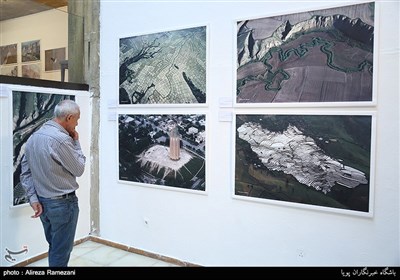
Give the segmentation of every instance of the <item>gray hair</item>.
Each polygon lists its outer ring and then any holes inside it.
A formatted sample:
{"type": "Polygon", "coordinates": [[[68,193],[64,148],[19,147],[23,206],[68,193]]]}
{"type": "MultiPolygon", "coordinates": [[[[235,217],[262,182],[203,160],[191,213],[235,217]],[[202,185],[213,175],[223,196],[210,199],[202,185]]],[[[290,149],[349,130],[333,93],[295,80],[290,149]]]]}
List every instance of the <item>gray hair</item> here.
{"type": "Polygon", "coordinates": [[[70,114],[73,115],[80,113],[80,109],[78,104],[73,101],[73,100],[66,99],[61,101],[56,105],[56,106],[54,110],[54,117],[58,118],[62,118],[65,117],[70,114]]]}

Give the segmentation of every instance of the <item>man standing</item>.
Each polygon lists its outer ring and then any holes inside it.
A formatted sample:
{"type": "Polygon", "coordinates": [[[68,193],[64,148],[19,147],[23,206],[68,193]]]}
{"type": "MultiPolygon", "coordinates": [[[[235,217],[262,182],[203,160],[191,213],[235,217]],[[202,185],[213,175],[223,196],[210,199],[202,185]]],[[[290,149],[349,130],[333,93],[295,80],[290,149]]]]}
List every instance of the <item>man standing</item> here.
{"type": "Polygon", "coordinates": [[[40,217],[43,226],[46,239],[49,245],[48,258],[50,267],[63,267],[67,266],[73,246],[79,212],[78,199],[75,193],[79,186],[75,178],[83,175],[86,158],[82,152],[79,141],[79,133],[75,130],[80,116],[80,108],[73,100],[64,100],[55,106],[53,119],[48,121],[28,139],[21,165],[21,183],[27,193],[30,204],[34,211],[32,218],[40,217]]]}

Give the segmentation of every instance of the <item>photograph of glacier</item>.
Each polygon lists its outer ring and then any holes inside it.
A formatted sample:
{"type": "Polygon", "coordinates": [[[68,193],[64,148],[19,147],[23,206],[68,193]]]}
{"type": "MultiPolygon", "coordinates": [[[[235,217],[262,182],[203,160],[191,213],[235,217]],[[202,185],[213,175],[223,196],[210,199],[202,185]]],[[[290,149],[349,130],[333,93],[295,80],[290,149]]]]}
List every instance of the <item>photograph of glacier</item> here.
{"type": "Polygon", "coordinates": [[[75,95],[64,95],[32,92],[14,91],[12,92],[13,99],[13,206],[28,203],[25,191],[20,183],[21,166],[21,162],[25,147],[28,138],[48,120],[52,119],[55,106],[62,100],[67,99],[75,99],[75,95]]]}
{"type": "Polygon", "coordinates": [[[373,55],[374,33],[374,2],[336,8],[263,18],[245,20],[237,22],[237,72],[236,103],[287,103],[310,102],[373,102],[373,55]]]}
{"type": "Polygon", "coordinates": [[[240,196],[283,201],[365,212],[369,213],[371,181],[370,183],[371,133],[372,116],[368,115],[236,115],[235,174],[235,195],[240,196]]]}
{"type": "Polygon", "coordinates": [[[207,47],[206,36],[206,26],[158,33],[124,38],[120,39],[119,56],[119,104],[187,104],[206,103],[206,51],[207,47]]]}
{"type": "Polygon", "coordinates": [[[157,115],[146,115],[120,114],[118,118],[119,122],[119,179],[123,181],[178,188],[199,191],[205,191],[206,187],[206,163],[205,158],[206,130],[205,115],[201,114],[157,115]]]}

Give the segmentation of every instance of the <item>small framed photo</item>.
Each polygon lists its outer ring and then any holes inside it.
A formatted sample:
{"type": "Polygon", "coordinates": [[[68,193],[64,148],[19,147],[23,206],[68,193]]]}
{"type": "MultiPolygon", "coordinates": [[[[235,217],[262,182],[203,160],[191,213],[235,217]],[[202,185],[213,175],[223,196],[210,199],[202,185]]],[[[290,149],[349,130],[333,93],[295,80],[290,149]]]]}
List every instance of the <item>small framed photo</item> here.
{"type": "Polygon", "coordinates": [[[31,63],[29,64],[25,64],[21,66],[22,72],[22,77],[37,79],[40,79],[41,75],[41,63],[31,63]]]}
{"type": "Polygon", "coordinates": [[[0,73],[1,75],[12,76],[17,77],[18,75],[18,67],[17,65],[13,65],[11,66],[0,66],[0,73]]]}
{"type": "Polygon", "coordinates": [[[60,70],[61,66],[60,62],[65,60],[66,58],[66,48],[65,47],[61,48],[60,48],[45,50],[45,71],[49,71],[60,70]]]}
{"type": "Polygon", "coordinates": [[[37,61],[41,59],[40,54],[40,40],[32,40],[34,41],[23,42],[21,45],[21,50],[22,62],[26,62],[37,61]]]}
{"type": "Polygon", "coordinates": [[[17,57],[17,44],[9,44],[11,45],[0,46],[0,65],[4,65],[17,63],[18,62],[17,57]]]}

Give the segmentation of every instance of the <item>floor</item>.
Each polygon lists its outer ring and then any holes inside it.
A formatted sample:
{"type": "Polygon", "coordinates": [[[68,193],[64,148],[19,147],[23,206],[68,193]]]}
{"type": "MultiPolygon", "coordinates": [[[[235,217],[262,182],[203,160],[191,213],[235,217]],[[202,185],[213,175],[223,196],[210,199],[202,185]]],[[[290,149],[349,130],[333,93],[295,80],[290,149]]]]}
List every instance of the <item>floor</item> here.
{"type": "MultiPolygon", "coordinates": [[[[110,266],[121,267],[125,266],[134,267],[176,267],[177,265],[138,254],[119,249],[96,242],[90,241],[86,241],[76,246],[75,245],[71,255],[68,267],[81,267],[110,266]]],[[[27,265],[29,267],[48,267],[48,258],[45,258],[27,265]]]]}

